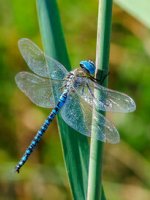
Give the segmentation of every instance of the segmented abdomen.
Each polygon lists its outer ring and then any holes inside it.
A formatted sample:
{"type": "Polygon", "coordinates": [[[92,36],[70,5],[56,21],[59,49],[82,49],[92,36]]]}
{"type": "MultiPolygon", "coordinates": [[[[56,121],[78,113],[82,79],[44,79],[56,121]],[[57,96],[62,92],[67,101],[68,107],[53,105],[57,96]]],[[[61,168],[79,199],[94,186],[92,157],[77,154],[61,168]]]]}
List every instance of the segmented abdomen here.
{"type": "Polygon", "coordinates": [[[32,141],[31,142],[27,149],[26,150],[24,154],[17,165],[16,166],[15,170],[19,173],[20,168],[23,166],[28,159],[28,158],[32,152],[33,150],[39,142],[41,139],[41,138],[47,129],[48,127],[51,123],[56,115],[62,107],[64,104],[67,98],[68,91],[64,91],[60,97],[58,102],[56,106],[52,111],[43,124],[32,141]]]}

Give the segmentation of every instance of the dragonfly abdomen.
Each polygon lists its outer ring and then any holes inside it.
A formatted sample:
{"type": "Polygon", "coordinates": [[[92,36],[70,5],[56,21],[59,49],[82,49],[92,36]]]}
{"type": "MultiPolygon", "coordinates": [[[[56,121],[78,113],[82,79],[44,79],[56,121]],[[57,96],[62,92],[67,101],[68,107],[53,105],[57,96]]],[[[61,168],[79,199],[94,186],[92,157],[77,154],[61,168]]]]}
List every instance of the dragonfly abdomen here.
{"type": "Polygon", "coordinates": [[[53,108],[52,112],[50,114],[44,122],[43,124],[39,130],[36,135],[33,139],[28,147],[25,152],[18,164],[16,166],[15,171],[19,173],[20,168],[24,165],[30,155],[41,139],[41,138],[47,129],[49,125],[50,125],[54,118],[57,114],[64,104],[67,98],[67,96],[68,92],[65,90],[60,97],[58,102],[55,108],[53,108]]]}

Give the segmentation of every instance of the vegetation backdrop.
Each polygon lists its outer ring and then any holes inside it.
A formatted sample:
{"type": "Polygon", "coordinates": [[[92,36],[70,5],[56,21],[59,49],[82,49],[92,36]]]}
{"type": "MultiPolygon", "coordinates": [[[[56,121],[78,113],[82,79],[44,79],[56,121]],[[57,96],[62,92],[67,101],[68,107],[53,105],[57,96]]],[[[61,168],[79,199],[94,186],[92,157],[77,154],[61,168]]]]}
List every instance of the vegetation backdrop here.
{"type": "MultiPolygon", "coordinates": [[[[17,72],[28,69],[19,52],[17,45],[18,39],[25,37],[30,38],[42,48],[41,38],[38,23],[36,5],[35,1],[25,0],[4,0],[0,0],[0,199],[16,200],[23,199],[45,199],[63,200],[72,199],[65,169],[56,121],[52,123],[40,144],[27,163],[19,175],[11,173],[13,169],[24,150],[50,111],[34,105],[20,92],[15,83],[14,78],[17,72]]],[[[149,24],[145,19],[149,18],[147,10],[150,8],[145,6],[143,12],[146,16],[144,19],[131,10],[125,5],[116,0],[113,6],[112,31],[111,38],[110,66],[109,87],[128,94],[134,99],[137,105],[137,109],[134,113],[126,114],[113,114],[109,116],[119,130],[121,137],[121,142],[116,145],[106,144],[104,151],[103,174],[103,184],[106,197],[112,200],[148,200],[150,195],[150,153],[149,149],[150,145],[150,122],[149,118],[150,108],[150,39],[149,24]]],[[[97,22],[97,12],[98,6],[96,1],[91,0],[87,2],[79,0],[74,1],[64,0],[66,1],[59,0],[58,4],[69,56],[73,67],[77,67],[82,59],[95,59],[96,32],[97,22]]],[[[133,6],[138,10],[143,9],[139,4],[133,6]]],[[[143,1],[143,6],[149,1],[143,1]]]]}

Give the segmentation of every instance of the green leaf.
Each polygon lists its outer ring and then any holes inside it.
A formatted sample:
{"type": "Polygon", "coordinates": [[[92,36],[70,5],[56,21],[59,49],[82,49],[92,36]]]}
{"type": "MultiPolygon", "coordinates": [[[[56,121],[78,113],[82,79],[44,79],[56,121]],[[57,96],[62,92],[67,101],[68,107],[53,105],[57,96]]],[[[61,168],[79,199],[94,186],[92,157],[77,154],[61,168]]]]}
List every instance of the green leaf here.
{"type": "MultiPolygon", "coordinates": [[[[67,172],[68,172],[69,180],[73,196],[74,199],[79,200],[86,200],[87,186],[88,169],[89,151],[89,146],[88,141],[86,137],[78,133],[63,122],[59,114],[58,119],[59,130],[62,144],[62,146],[67,172]]],[[[55,0],[37,0],[37,7],[39,19],[39,23],[42,37],[43,44],[46,54],[58,60],[59,61],[70,70],[70,64],[66,48],[63,34],[61,26],[59,14],[56,2],[55,0]]]]}
{"type": "Polygon", "coordinates": [[[142,23],[149,28],[150,28],[150,19],[149,15],[150,11],[150,4],[149,0],[115,0],[113,1],[117,4],[123,9],[138,20],[142,23]]]}

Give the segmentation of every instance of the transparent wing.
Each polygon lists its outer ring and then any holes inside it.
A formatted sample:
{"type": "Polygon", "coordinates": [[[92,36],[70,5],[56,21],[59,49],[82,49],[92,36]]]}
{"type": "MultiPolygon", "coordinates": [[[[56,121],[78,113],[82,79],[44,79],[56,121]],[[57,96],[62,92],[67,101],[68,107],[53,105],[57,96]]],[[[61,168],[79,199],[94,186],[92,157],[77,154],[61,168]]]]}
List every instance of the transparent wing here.
{"type": "Polygon", "coordinates": [[[96,136],[96,139],[104,142],[108,142],[114,144],[119,142],[120,141],[120,137],[118,132],[117,130],[112,123],[105,118],[100,112],[96,111],[92,119],[92,106],[86,102],[75,93],[71,92],[67,100],[61,111],[61,115],[63,119],[66,123],[77,131],[84,135],[89,136],[91,136],[91,132],[92,128],[93,130],[97,129],[98,131],[96,136]],[[92,120],[93,120],[94,121],[94,125],[92,125],[92,120]]]}
{"type": "MultiPolygon", "coordinates": [[[[116,112],[121,112],[125,113],[134,111],[136,108],[135,102],[134,102],[132,98],[127,95],[123,93],[106,88],[94,82],[87,78],[83,77],[82,76],[82,84],[76,84],[76,86],[75,88],[78,94],[87,102],[92,105],[95,104],[96,108],[103,111],[116,112]]],[[[80,83],[81,81],[81,80],[79,81],[80,83]]]]}
{"type": "Polygon", "coordinates": [[[59,80],[63,79],[68,72],[67,71],[64,66],[57,61],[45,55],[39,48],[39,47],[30,40],[25,38],[21,38],[18,43],[19,49],[24,59],[28,65],[29,67],[34,73],[43,77],[49,77],[55,79],[59,79],[59,80]]]}
{"type": "Polygon", "coordinates": [[[52,85],[53,83],[56,87],[57,85],[57,96],[55,98],[56,102],[61,94],[61,89],[62,81],[59,81],[42,78],[35,75],[31,73],[27,72],[21,72],[16,75],[15,80],[17,84],[17,85],[22,92],[25,93],[26,97],[27,95],[31,101],[35,104],[41,107],[50,108],[48,107],[53,107],[55,106],[55,102],[52,93],[52,85]]]}

